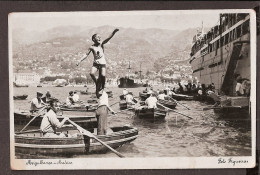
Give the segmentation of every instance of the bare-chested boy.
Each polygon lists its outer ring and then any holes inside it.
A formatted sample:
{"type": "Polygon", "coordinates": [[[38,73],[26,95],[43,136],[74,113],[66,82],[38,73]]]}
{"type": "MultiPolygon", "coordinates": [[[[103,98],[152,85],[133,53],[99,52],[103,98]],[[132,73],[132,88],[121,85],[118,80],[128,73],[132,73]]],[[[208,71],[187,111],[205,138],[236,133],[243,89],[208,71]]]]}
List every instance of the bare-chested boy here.
{"type": "Polygon", "coordinates": [[[77,66],[84,60],[87,58],[91,51],[93,53],[94,59],[94,60],[90,75],[95,83],[96,85],[96,94],[103,89],[104,89],[106,80],[105,78],[106,74],[106,62],[104,52],[104,44],[105,44],[113,37],[115,33],[119,31],[119,29],[115,29],[109,37],[103,41],[102,41],[101,37],[97,34],[95,34],[92,36],[92,40],[94,43],[88,50],[87,54],[84,55],[77,64],[77,66]],[[96,79],[95,74],[98,70],[99,71],[99,75],[98,79],[96,79]]]}

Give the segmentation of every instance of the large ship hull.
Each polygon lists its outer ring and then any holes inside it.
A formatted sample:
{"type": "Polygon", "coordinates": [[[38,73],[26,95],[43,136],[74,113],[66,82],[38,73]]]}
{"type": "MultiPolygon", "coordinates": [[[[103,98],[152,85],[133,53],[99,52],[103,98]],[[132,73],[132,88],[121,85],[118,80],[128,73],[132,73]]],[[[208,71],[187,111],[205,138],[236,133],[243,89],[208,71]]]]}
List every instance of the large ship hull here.
{"type": "Polygon", "coordinates": [[[135,83],[133,79],[127,78],[121,78],[119,79],[120,83],[118,86],[120,88],[133,88],[142,87],[143,85],[144,84],[135,83]]]}
{"type": "Polygon", "coordinates": [[[203,47],[197,52],[193,55],[190,62],[192,66],[193,72],[193,76],[198,78],[200,84],[204,84],[207,86],[214,83],[217,92],[223,94],[231,96],[235,96],[236,76],[240,75],[241,78],[250,80],[250,43],[249,20],[249,15],[245,19],[240,21],[230,28],[226,30],[213,40],[207,45],[203,47]],[[214,44],[219,44],[221,47],[214,48],[214,44]],[[212,45],[212,48],[208,45],[212,45]],[[223,37],[223,41],[221,40],[223,37]]]}

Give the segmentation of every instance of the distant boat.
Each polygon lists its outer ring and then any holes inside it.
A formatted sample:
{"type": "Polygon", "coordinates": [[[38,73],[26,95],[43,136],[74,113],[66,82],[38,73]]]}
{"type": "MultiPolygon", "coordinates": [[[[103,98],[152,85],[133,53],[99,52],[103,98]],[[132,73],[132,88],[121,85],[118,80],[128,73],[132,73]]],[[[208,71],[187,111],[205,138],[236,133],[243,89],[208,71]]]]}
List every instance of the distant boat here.
{"type": "Polygon", "coordinates": [[[24,100],[29,96],[27,95],[16,95],[18,96],[13,96],[13,99],[16,100],[24,100]]]}
{"type": "MultiPolygon", "coordinates": [[[[134,79],[131,79],[129,75],[125,77],[121,77],[119,80],[120,84],[117,86],[120,88],[134,88],[141,87],[144,85],[140,83],[135,83],[134,79]]],[[[129,68],[129,72],[130,74],[130,69],[131,69],[130,65],[130,61],[129,60],[129,65],[128,70],[129,68]]],[[[141,71],[140,72],[141,74],[141,71]]]]}
{"type": "Polygon", "coordinates": [[[13,85],[16,87],[29,87],[29,85],[27,84],[19,84],[14,82],[13,85]]]}
{"type": "Polygon", "coordinates": [[[120,84],[117,86],[120,88],[132,88],[143,87],[143,84],[135,83],[133,79],[127,77],[123,77],[119,79],[120,84]]]}

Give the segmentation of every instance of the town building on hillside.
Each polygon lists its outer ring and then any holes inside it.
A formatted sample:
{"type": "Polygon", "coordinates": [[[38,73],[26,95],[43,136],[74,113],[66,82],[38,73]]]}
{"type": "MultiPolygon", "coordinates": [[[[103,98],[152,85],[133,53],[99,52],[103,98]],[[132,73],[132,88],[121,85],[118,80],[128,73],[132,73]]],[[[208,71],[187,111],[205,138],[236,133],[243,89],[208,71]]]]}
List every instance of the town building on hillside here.
{"type": "Polygon", "coordinates": [[[14,75],[15,79],[14,77],[14,82],[17,84],[39,84],[40,82],[40,76],[38,74],[34,73],[15,73],[14,75]]]}

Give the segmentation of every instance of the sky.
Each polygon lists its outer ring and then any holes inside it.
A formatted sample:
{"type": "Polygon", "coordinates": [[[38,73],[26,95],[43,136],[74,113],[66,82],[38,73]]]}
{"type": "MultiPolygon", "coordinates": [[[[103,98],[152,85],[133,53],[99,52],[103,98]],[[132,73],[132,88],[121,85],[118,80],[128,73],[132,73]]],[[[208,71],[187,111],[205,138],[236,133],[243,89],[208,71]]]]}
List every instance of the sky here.
{"type": "Polygon", "coordinates": [[[218,23],[219,19],[219,15],[220,11],[212,10],[210,11],[206,10],[194,11],[126,11],[98,12],[45,12],[23,13],[13,13],[9,14],[9,24],[11,24],[12,28],[23,28],[29,30],[35,30],[42,31],[56,27],[61,26],[71,25],[86,26],[96,27],[106,25],[112,25],[110,26],[129,28],[129,27],[138,29],[155,28],[167,29],[172,30],[184,30],[190,28],[198,28],[202,26],[202,21],[205,28],[212,27],[218,23]]]}

